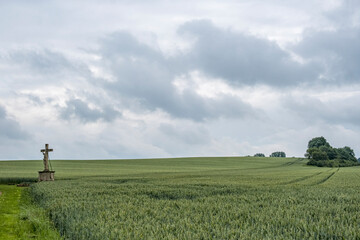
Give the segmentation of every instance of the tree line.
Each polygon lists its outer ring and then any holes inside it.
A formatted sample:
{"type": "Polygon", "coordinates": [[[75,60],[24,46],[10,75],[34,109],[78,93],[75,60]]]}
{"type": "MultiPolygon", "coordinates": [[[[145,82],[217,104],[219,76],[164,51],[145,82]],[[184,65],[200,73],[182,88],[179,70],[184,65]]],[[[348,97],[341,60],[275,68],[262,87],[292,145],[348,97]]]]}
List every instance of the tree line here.
{"type": "Polygon", "coordinates": [[[316,137],[310,140],[308,144],[308,148],[305,155],[309,160],[307,165],[312,165],[322,167],[341,167],[354,166],[359,165],[358,159],[356,159],[354,151],[350,147],[346,146],[341,148],[335,148],[331,146],[323,136],[319,137],[316,137]]]}
{"type": "MultiPolygon", "coordinates": [[[[355,166],[360,165],[360,158],[356,159],[353,149],[347,146],[340,148],[335,148],[331,146],[323,136],[319,137],[312,138],[308,143],[308,147],[304,156],[309,159],[306,165],[310,165],[322,167],[340,167],[355,166]]],[[[270,154],[269,157],[286,157],[285,152],[279,151],[270,154]]],[[[256,153],[253,157],[265,157],[265,154],[261,153],[256,153]]]]}
{"type": "MultiPolygon", "coordinates": [[[[285,159],[286,155],[285,152],[281,151],[276,151],[278,152],[274,152],[269,155],[269,157],[284,157],[285,159]]],[[[265,157],[265,154],[261,153],[257,153],[253,156],[256,157],[265,157]]]]}

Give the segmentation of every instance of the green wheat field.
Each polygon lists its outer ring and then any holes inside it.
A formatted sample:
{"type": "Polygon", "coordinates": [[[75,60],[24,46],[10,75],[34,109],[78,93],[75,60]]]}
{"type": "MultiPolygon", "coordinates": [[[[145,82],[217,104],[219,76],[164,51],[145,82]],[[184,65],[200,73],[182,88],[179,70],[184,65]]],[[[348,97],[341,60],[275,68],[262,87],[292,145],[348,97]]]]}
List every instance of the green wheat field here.
{"type": "MultiPolygon", "coordinates": [[[[306,159],[298,158],[224,157],[198,158],[147,159],[131,160],[58,160],[50,161],[55,172],[55,182],[43,182],[33,184],[21,192],[28,195],[50,220],[63,239],[360,239],[360,167],[336,168],[320,168],[306,165],[306,159]]],[[[35,181],[37,177],[37,171],[42,169],[42,161],[0,161],[0,183],[35,181]]]]}

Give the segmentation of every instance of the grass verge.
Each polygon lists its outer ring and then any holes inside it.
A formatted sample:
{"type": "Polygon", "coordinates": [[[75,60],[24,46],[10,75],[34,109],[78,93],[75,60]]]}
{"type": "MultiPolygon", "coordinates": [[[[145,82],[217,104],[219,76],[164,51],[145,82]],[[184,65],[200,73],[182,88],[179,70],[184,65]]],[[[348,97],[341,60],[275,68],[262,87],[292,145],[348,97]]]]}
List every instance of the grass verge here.
{"type": "Polygon", "coordinates": [[[44,210],[38,207],[32,202],[27,188],[20,188],[13,185],[0,185],[0,239],[4,240],[33,239],[61,239],[60,235],[55,229],[49,220],[44,210]]]}

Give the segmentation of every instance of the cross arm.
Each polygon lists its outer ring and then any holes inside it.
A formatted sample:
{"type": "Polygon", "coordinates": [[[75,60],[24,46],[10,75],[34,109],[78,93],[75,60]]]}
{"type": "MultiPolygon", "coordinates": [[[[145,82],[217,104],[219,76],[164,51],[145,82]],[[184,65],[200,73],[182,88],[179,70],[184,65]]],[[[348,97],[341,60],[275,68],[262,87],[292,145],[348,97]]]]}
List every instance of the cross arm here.
{"type": "Polygon", "coordinates": [[[52,149],[41,149],[41,152],[47,152],[45,151],[49,152],[52,152],[54,150],[52,149]]]}

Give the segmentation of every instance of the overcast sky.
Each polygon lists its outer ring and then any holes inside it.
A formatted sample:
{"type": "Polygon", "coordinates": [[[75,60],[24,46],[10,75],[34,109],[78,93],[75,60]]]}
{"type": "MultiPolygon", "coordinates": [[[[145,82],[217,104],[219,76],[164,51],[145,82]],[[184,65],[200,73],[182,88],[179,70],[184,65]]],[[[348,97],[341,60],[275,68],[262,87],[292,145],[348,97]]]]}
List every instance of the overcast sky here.
{"type": "Polygon", "coordinates": [[[284,151],[289,156],[304,156],[309,139],[322,135],[335,147],[351,146],[359,158],[360,149],[360,0],[317,0],[311,1],[289,0],[178,1],[156,0],[152,1],[104,0],[72,1],[56,0],[14,1],[0,0],[0,159],[42,159],[41,148],[48,142],[54,149],[51,159],[83,159],[138,158],[194,156],[245,156],[260,152],[268,155],[275,151],[284,151]]]}

